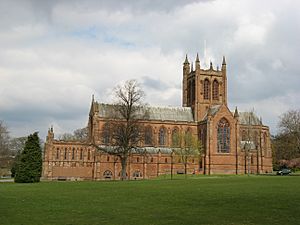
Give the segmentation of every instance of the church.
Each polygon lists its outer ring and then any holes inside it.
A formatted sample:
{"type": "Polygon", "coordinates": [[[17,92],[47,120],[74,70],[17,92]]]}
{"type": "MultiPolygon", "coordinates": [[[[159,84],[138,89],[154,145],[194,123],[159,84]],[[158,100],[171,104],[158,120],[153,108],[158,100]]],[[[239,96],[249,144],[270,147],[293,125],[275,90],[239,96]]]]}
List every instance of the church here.
{"type": "MultiPolygon", "coordinates": [[[[189,132],[202,143],[203,149],[201,156],[189,158],[187,164],[187,174],[263,174],[272,172],[272,155],[269,128],[252,112],[239,112],[237,108],[233,111],[228,108],[227,101],[227,67],[225,57],[223,57],[221,68],[214,68],[211,62],[209,68],[201,68],[200,61],[197,53],[194,65],[189,63],[187,55],[183,64],[182,91],[182,107],[148,107],[148,117],[138,121],[144,125],[144,139],[140,145],[144,152],[134,152],[129,156],[126,174],[128,179],[149,179],[166,174],[181,174],[184,170],[184,166],[179,157],[175,155],[172,148],[175,134],[189,132]]],[[[111,114],[112,105],[96,102],[93,97],[91,104],[88,120],[88,139],[84,141],[63,141],[54,139],[54,131],[52,127],[48,130],[44,151],[42,179],[53,180],[119,180],[121,173],[121,162],[117,157],[106,152],[97,150],[91,144],[91,140],[98,145],[105,146],[109,144],[104,131],[111,114]]]]}

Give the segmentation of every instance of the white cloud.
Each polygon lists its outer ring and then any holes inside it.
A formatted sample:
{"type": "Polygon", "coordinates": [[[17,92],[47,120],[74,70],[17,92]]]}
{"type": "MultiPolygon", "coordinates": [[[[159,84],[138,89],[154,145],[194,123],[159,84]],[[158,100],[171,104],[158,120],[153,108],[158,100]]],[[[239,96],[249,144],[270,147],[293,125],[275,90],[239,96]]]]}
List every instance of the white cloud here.
{"type": "Polygon", "coordinates": [[[118,1],[45,1],[20,1],[18,4],[7,0],[0,3],[0,81],[0,118],[7,121],[13,135],[27,135],[31,130],[38,129],[44,136],[50,124],[55,126],[57,132],[69,132],[86,124],[91,95],[95,94],[96,100],[109,102],[112,88],[118,83],[130,79],[138,79],[144,86],[147,102],[156,105],[181,105],[181,99],[182,63],[187,52],[191,61],[195,61],[196,51],[200,54],[201,66],[208,66],[210,59],[215,65],[220,65],[223,54],[227,56],[229,104],[246,110],[253,106],[274,131],[276,126],[277,116],[288,109],[298,107],[297,100],[300,94],[298,88],[300,81],[298,63],[300,48],[298,44],[300,25],[299,15],[296,10],[299,3],[288,1],[282,3],[271,1],[232,1],[228,0],[204,1],[165,1],[155,4],[149,0],[136,2],[118,1]],[[204,59],[204,41],[206,41],[206,58],[204,59]],[[152,88],[156,83],[158,88],[152,88]]]}

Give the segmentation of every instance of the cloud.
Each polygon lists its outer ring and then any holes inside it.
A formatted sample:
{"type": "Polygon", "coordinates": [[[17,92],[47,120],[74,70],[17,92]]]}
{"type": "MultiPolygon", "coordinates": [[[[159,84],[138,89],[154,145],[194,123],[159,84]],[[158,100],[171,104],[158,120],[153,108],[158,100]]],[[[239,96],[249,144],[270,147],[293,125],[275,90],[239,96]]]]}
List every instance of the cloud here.
{"type": "Polygon", "coordinates": [[[300,48],[299,43],[300,17],[298,11],[300,3],[293,1],[280,2],[251,0],[241,1],[220,0],[210,1],[147,1],[47,1],[27,0],[25,1],[0,1],[0,8],[0,119],[6,121],[13,136],[26,135],[32,130],[39,130],[44,137],[49,125],[54,124],[56,132],[71,132],[77,128],[85,126],[92,94],[95,94],[96,100],[103,102],[111,102],[111,91],[116,84],[129,79],[136,79],[142,84],[146,94],[145,101],[152,105],[181,105],[182,63],[187,52],[190,61],[194,61],[197,52],[199,52],[202,67],[206,67],[211,60],[215,67],[221,64],[222,55],[226,55],[228,72],[228,91],[230,107],[238,106],[242,111],[254,107],[272,129],[276,130],[277,116],[289,109],[298,107],[300,75],[298,63],[300,48]]]}

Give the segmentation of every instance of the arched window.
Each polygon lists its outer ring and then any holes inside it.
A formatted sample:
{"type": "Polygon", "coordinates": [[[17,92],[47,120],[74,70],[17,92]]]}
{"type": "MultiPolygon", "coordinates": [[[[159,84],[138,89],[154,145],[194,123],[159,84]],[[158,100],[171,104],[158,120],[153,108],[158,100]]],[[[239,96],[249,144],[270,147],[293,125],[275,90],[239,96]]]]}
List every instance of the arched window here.
{"type": "Polygon", "coordinates": [[[185,133],[184,140],[185,147],[191,147],[193,141],[191,140],[193,139],[191,130],[192,129],[188,128],[185,133]]]}
{"type": "Polygon", "coordinates": [[[103,174],[103,177],[106,179],[112,179],[113,175],[113,174],[110,170],[106,170],[103,174]]]}
{"type": "Polygon", "coordinates": [[[176,129],[175,127],[172,131],[172,146],[175,147],[179,147],[180,143],[179,137],[180,138],[178,131],[177,127],[176,129]]]}
{"type": "Polygon", "coordinates": [[[72,151],[72,160],[76,159],[75,158],[75,148],[73,148],[72,151]]]}
{"type": "Polygon", "coordinates": [[[149,126],[145,128],[145,138],[144,142],[145,140],[145,145],[152,145],[152,128],[149,126]]]}
{"type": "Polygon", "coordinates": [[[65,148],[64,154],[64,158],[66,161],[67,157],[67,148],[65,148]]]}
{"type": "Polygon", "coordinates": [[[103,143],[105,144],[109,144],[110,140],[110,127],[108,123],[105,123],[103,126],[102,136],[103,138],[103,143]]]}
{"type": "Polygon", "coordinates": [[[159,145],[162,146],[166,145],[166,133],[164,128],[160,128],[159,133],[159,145]]]}
{"type": "Polygon", "coordinates": [[[214,80],[213,83],[213,100],[219,100],[219,82],[216,80],[214,80]]]}
{"type": "Polygon", "coordinates": [[[80,160],[84,159],[83,158],[83,149],[81,149],[80,152],[80,160]]]}
{"type": "Polygon", "coordinates": [[[247,134],[246,130],[243,130],[242,133],[242,141],[247,141],[247,134]]]}
{"type": "Polygon", "coordinates": [[[90,150],[88,150],[88,160],[90,160],[90,150]]]}
{"type": "Polygon", "coordinates": [[[208,79],[205,79],[204,82],[204,99],[208,100],[209,98],[210,100],[210,83],[208,79]]]}
{"type": "Polygon", "coordinates": [[[56,159],[59,159],[59,148],[57,148],[56,157],[56,159]]]}
{"type": "Polygon", "coordinates": [[[230,151],[230,127],[228,121],[224,118],[223,118],[219,121],[217,131],[217,144],[218,144],[217,148],[218,152],[227,153],[230,151]]]}

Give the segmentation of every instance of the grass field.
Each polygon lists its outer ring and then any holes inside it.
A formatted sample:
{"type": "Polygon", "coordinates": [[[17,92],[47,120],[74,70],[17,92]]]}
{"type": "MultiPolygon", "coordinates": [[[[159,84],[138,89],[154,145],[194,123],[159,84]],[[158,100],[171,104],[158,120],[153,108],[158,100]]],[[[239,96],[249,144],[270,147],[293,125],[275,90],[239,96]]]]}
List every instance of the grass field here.
{"type": "Polygon", "coordinates": [[[288,224],[295,225],[300,224],[300,177],[286,176],[282,177],[266,176],[210,176],[191,179],[161,180],[98,182],[44,182],[33,184],[0,183],[0,225],[27,224],[33,225],[44,224],[58,224],[69,225],[82,224],[86,225],[97,224],[133,224],[137,225],[144,224],[218,224],[235,225],[258,224],[265,225],[288,224]]]}

